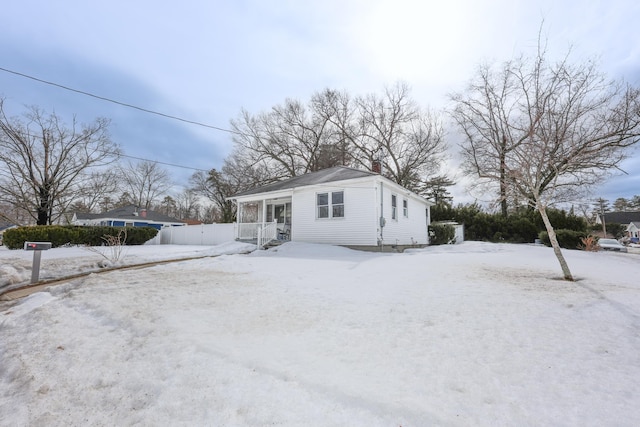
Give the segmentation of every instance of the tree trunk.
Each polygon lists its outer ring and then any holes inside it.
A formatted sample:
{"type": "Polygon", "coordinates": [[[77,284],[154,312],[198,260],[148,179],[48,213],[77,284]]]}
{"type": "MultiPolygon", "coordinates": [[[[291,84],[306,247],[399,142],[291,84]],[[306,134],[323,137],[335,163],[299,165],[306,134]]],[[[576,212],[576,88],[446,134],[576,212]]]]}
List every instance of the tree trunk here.
{"type": "Polygon", "coordinates": [[[507,143],[503,140],[503,146],[499,156],[500,158],[500,195],[501,213],[505,218],[508,214],[507,189],[506,157],[504,145],[507,143]]]}
{"type": "Polygon", "coordinates": [[[555,254],[560,264],[563,273],[564,279],[570,281],[575,281],[571,273],[568,265],[563,255],[559,244],[557,240],[556,234],[550,222],[546,212],[546,208],[538,201],[536,201],[536,205],[537,209],[541,216],[544,223],[552,246],[555,254]]]}
{"type": "Polygon", "coordinates": [[[49,195],[47,189],[43,187],[39,187],[39,204],[37,208],[37,225],[48,225],[49,217],[49,195]]]}

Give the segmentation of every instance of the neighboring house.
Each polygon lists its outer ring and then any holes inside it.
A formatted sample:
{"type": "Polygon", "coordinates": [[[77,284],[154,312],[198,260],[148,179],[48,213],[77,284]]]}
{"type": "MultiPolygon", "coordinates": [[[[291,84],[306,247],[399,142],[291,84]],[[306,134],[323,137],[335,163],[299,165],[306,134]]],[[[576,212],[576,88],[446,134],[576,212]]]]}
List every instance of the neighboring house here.
{"type": "Polygon", "coordinates": [[[228,198],[237,204],[238,223],[236,235],[237,240],[256,240],[259,246],[278,239],[314,243],[324,243],[358,248],[401,249],[405,247],[427,245],[429,241],[428,230],[430,219],[430,207],[433,203],[376,173],[339,166],[299,176],[240,193],[228,198]]]}
{"type": "MultiPolygon", "coordinates": [[[[640,238],[638,230],[640,226],[640,211],[624,211],[622,212],[608,212],[604,214],[605,225],[614,223],[626,226],[627,237],[632,238],[640,238]]],[[[602,218],[599,216],[596,223],[602,224],[602,218]]]]}
{"type": "Polygon", "coordinates": [[[134,205],[130,205],[99,214],[85,213],[74,213],[71,223],[75,225],[91,225],[114,226],[126,226],[141,227],[146,226],[155,228],[159,230],[165,227],[176,226],[184,226],[185,222],[179,220],[150,210],[140,209],[134,205]]]}
{"type": "Polygon", "coordinates": [[[3,234],[6,230],[17,227],[16,225],[10,223],[4,222],[0,222],[0,245],[4,244],[3,243],[3,234]]]}

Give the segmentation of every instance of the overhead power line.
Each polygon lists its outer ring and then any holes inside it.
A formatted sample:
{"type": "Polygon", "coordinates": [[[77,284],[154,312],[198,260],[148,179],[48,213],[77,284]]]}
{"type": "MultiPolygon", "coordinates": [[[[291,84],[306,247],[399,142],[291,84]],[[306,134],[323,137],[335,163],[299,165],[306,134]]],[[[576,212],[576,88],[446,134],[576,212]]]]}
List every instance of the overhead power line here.
{"type": "Polygon", "coordinates": [[[2,71],[29,79],[66,90],[112,103],[163,117],[191,124],[224,132],[241,135],[241,133],[236,131],[186,119],[133,105],[84,91],[76,89],[29,75],[19,72],[0,67],[0,71],[2,71]]]}
{"type": "Polygon", "coordinates": [[[154,160],[138,157],[123,154],[119,154],[119,157],[124,157],[138,160],[151,162],[153,163],[160,164],[168,166],[175,167],[192,170],[205,172],[209,172],[209,170],[202,169],[188,166],[181,165],[154,160]]]}
{"type": "MultiPolygon", "coordinates": [[[[124,154],[120,151],[116,152],[105,150],[98,150],[105,154],[113,155],[117,157],[122,157],[154,163],[168,166],[175,167],[192,170],[196,171],[209,172],[209,170],[194,167],[165,162],[150,159],[146,158],[133,156],[124,154]]],[[[42,139],[42,136],[33,134],[27,131],[25,135],[31,138],[35,138],[42,139]]]]}

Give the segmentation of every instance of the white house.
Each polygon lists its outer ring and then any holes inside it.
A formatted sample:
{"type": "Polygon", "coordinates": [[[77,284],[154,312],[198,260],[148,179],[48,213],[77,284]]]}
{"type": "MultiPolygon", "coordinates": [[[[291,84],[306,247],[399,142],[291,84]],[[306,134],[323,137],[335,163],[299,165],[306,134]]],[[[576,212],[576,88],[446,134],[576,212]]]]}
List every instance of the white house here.
{"type": "Polygon", "coordinates": [[[632,239],[636,239],[636,240],[640,238],[640,221],[636,222],[633,222],[629,223],[626,229],[627,233],[627,236],[632,239]]]}
{"type": "MultiPolygon", "coordinates": [[[[604,213],[604,219],[605,225],[614,223],[623,225],[627,234],[627,237],[636,240],[639,238],[640,218],[640,211],[622,211],[620,212],[610,212],[604,213]]],[[[602,224],[602,217],[599,215],[597,218],[597,223],[602,224]]]]}
{"type": "Polygon", "coordinates": [[[433,203],[376,173],[339,166],[299,176],[240,193],[229,198],[237,203],[237,216],[238,220],[236,238],[240,240],[257,240],[259,247],[274,239],[340,245],[364,249],[369,248],[402,250],[406,247],[426,245],[429,241],[428,230],[430,219],[430,207],[433,203]]]}

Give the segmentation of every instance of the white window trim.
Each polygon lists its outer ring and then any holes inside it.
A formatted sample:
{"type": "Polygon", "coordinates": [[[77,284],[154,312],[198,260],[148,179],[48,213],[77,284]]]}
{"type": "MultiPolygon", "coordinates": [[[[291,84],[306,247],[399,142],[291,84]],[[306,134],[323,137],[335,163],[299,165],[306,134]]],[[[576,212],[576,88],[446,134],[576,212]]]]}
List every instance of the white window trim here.
{"type": "Polygon", "coordinates": [[[320,191],[316,192],[315,201],[315,212],[316,220],[338,220],[346,218],[345,201],[345,193],[343,189],[342,190],[330,191],[320,191]],[[333,204],[333,193],[343,193],[343,202],[340,204],[333,204]],[[333,217],[333,206],[342,206],[343,216],[333,217]],[[327,205],[318,205],[318,195],[327,193],[327,205]],[[319,217],[319,208],[327,206],[328,212],[328,217],[319,217]]]}
{"type": "Polygon", "coordinates": [[[407,198],[403,198],[403,214],[404,218],[408,218],[409,202],[407,198]]]}

